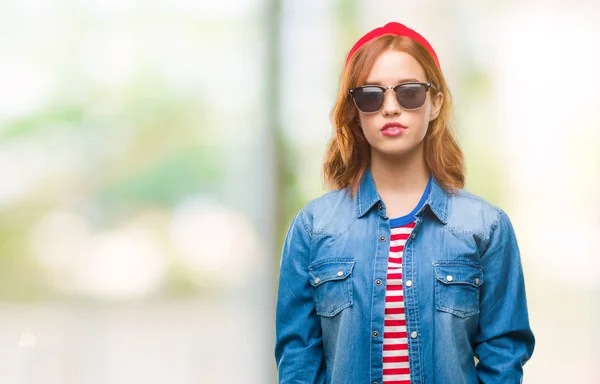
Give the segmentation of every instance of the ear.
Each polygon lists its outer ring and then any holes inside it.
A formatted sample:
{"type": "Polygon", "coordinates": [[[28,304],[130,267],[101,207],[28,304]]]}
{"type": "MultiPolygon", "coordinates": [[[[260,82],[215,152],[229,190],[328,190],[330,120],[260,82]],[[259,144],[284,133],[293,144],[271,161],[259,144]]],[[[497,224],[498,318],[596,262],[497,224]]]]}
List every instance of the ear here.
{"type": "Polygon", "coordinates": [[[444,100],[444,96],[442,92],[438,92],[436,95],[431,98],[431,107],[430,112],[429,121],[431,121],[435,120],[438,116],[440,112],[444,100]]]}

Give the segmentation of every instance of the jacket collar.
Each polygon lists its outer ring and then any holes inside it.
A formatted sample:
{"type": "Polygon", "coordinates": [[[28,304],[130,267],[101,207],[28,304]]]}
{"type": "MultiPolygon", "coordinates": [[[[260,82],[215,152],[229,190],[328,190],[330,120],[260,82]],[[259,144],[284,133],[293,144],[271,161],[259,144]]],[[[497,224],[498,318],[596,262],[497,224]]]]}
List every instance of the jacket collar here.
{"type": "MultiPolygon", "coordinates": [[[[380,196],[376,189],[373,177],[369,166],[367,167],[361,179],[355,198],[357,217],[362,217],[377,203],[382,201],[380,196]]],[[[432,176],[431,189],[428,198],[423,206],[416,215],[419,216],[425,207],[428,207],[433,213],[442,223],[446,224],[447,216],[447,202],[448,198],[447,193],[438,183],[436,179],[432,176]]]]}

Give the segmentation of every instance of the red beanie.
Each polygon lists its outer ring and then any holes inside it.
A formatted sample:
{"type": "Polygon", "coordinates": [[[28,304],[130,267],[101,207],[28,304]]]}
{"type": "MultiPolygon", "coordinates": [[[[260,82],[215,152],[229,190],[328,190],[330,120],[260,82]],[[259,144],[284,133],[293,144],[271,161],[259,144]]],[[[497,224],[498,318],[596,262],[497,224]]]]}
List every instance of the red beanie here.
{"type": "Polygon", "coordinates": [[[352,57],[361,46],[375,38],[386,34],[390,34],[409,37],[422,45],[429,53],[433,58],[440,69],[440,65],[436,53],[426,39],[418,33],[402,24],[395,22],[391,22],[382,27],[379,27],[367,33],[357,41],[350,51],[347,57],[345,66],[347,66],[352,57]]]}

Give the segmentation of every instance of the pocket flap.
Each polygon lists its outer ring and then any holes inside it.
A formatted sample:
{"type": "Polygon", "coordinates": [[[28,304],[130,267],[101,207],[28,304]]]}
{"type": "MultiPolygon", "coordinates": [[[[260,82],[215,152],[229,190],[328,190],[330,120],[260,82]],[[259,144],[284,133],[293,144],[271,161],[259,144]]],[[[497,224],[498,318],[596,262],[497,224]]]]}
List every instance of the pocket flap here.
{"type": "Polygon", "coordinates": [[[445,284],[469,284],[476,287],[480,286],[483,282],[483,274],[481,268],[473,265],[456,263],[447,263],[435,262],[434,267],[437,280],[445,284]]]}
{"type": "Polygon", "coordinates": [[[342,280],[347,278],[352,272],[354,264],[354,261],[325,261],[323,262],[319,262],[315,265],[309,267],[309,272],[310,282],[312,286],[316,287],[325,282],[335,280],[342,280]]]}

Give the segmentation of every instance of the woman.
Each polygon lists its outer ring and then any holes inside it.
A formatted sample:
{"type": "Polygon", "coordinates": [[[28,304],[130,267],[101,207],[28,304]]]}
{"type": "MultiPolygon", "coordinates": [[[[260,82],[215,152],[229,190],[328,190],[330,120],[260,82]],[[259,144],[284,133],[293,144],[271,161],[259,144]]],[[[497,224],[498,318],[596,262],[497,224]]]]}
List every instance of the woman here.
{"type": "Polygon", "coordinates": [[[399,23],[391,23],[367,33],[349,51],[333,116],[335,133],[326,153],[323,176],[333,190],[303,207],[290,225],[283,248],[277,301],[275,353],[280,383],[447,383],[521,383],[524,363],[532,356],[535,340],[529,325],[523,273],[515,234],[509,218],[502,210],[465,191],[462,153],[450,131],[451,99],[435,51],[423,36],[399,23]]]}

